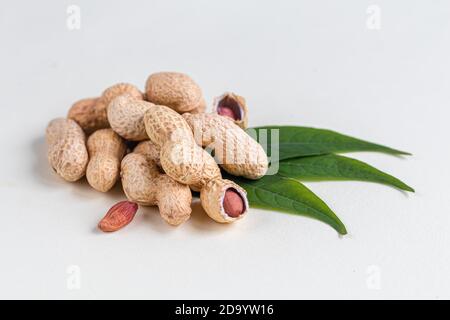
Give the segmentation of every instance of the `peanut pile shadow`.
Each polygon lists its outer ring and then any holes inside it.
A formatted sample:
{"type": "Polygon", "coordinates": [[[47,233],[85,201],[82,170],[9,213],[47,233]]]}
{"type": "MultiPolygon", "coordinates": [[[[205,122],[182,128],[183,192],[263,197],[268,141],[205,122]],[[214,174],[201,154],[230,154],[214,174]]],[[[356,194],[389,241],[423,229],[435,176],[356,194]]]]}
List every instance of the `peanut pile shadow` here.
{"type": "MultiPolygon", "coordinates": [[[[33,152],[33,161],[31,167],[32,176],[41,184],[57,189],[63,188],[68,189],[78,198],[84,201],[92,201],[107,197],[112,207],[112,205],[119,201],[126,200],[120,180],[109,192],[103,193],[94,190],[88,183],[85,177],[76,182],[69,183],[64,181],[55,173],[49,165],[47,159],[47,147],[45,137],[41,136],[32,140],[31,145],[33,152]]],[[[160,233],[165,233],[174,232],[180,228],[187,228],[209,233],[226,232],[233,229],[233,226],[218,223],[212,220],[206,213],[202,207],[200,201],[197,197],[193,197],[192,208],[192,213],[190,219],[182,225],[177,227],[168,225],[161,217],[156,206],[148,207],[140,206],[135,220],[129,226],[117,232],[127,232],[126,229],[131,229],[132,225],[136,223],[144,223],[151,230],[160,233]]],[[[109,207],[102,212],[86,212],[83,214],[97,214],[99,222],[109,209],[109,207]]],[[[91,227],[92,233],[99,234],[103,234],[96,225],[91,227]]]]}

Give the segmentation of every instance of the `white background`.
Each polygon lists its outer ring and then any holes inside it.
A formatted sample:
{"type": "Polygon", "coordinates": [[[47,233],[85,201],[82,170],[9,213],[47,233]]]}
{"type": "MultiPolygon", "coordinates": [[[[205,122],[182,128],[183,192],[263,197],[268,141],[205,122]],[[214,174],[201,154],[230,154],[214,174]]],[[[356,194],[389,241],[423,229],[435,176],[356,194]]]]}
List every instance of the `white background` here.
{"type": "Polygon", "coordinates": [[[0,5],[0,95],[1,147],[0,298],[236,298],[450,298],[450,196],[449,192],[450,24],[450,5],[448,1],[316,1],[180,1],[46,1],[2,1],[0,5]],[[356,182],[322,182],[306,184],[327,202],[348,227],[349,235],[341,238],[327,225],[303,217],[252,209],[247,218],[233,225],[220,225],[207,218],[197,204],[190,221],[175,229],[165,224],[155,209],[141,209],[136,219],[125,229],[113,234],[101,234],[95,226],[112,204],[124,198],[120,187],[107,194],[96,193],[84,182],[69,184],[57,177],[47,165],[44,132],[49,119],[65,115],[72,103],[79,98],[98,95],[105,88],[117,82],[131,82],[142,88],[149,73],[165,70],[189,73],[202,86],[207,101],[229,89],[247,97],[252,125],[287,124],[323,127],[413,152],[414,157],[400,158],[386,155],[362,153],[354,156],[397,176],[417,189],[416,194],[406,194],[386,186],[356,182]],[[67,26],[67,8],[72,3],[81,8],[81,29],[72,31],[67,26]],[[381,10],[381,30],[367,28],[369,5],[378,5],[381,10]],[[80,289],[66,284],[80,274],[80,289]]]}

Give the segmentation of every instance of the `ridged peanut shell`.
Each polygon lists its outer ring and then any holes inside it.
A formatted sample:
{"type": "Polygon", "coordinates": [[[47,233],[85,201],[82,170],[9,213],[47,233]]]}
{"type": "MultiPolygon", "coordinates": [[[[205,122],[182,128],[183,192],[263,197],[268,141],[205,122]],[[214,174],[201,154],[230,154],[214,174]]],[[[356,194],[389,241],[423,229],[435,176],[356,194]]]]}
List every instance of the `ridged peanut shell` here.
{"type": "Polygon", "coordinates": [[[136,99],[128,94],[124,94],[117,97],[113,100],[110,103],[107,110],[108,119],[112,129],[125,139],[133,141],[140,141],[148,139],[143,120],[145,112],[154,105],[143,100],[136,99]]]}
{"type": "Polygon", "coordinates": [[[134,152],[125,156],[122,162],[122,173],[121,171],[123,189],[128,199],[145,206],[157,205],[163,219],[168,223],[172,225],[178,225],[189,219],[192,210],[190,205],[192,200],[191,192],[188,186],[178,183],[168,176],[160,172],[155,162],[144,154],[134,152]]]}
{"type": "Polygon", "coordinates": [[[161,150],[160,159],[164,172],[178,182],[189,185],[195,190],[199,190],[211,180],[221,178],[221,173],[219,168],[213,157],[205,150],[195,144],[194,140],[183,140],[179,141],[170,141],[164,144],[161,150]]]}
{"type": "Polygon", "coordinates": [[[74,120],[61,118],[58,118],[51,121],[47,127],[46,132],[46,138],[48,146],[48,159],[50,164],[57,174],[67,181],[76,181],[83,177],[85,174],[88,161],[88,154],[85,143],[86,139],[85,134],[82,129],[74,120]]]}
{"type": "Polygon", "coordinates": [[[200,197],[202,206],[208,215],[214,220],[220,223],[230,223],[242,218],[245,216],[248,210],[249,206],[245,190],[235,183],[229,180],[223,179],[215,179],[210,181],[204,186],[200,192],[200,197]],[[243,204],[244,211],[238,217],[232,217],[227,214],[224,209],[224,198],[227,190],[233,190],[239,194],[243,204]]]}
{"type": "Polygon", "coordinates": [[[101,192],[108,192],[115,184],[120,176],[120,164],[126,151],[126,146],[124,140],[116,133],[111,129],[101,129],[93,133],[88,139],[87,146],[90,158],[86,172],[87,181],[93,188],[101,192]]]}
{"type": "Polygon", "coordinates": [[[149,76],[146,83],[146,98],[151,102],[158,105],[165,105],[180,113],[188,112],[195,109],[201,110],[206,104],[201,89],[195,81],[186,74],[174,72],[159,72],[149,76]]]}
{"type": "Polygon", "coordinates": [[[86,133],[89,134],[99,129],[105,128],[109,127],[106,111],[106,106],[103,102],[101,98],[86,98],[78,101],[73,104],[68,113],[67,118],[71,119],[77,122],[86,133]]]}
{"type": "Polygon", "coordinates": [[[159,166],[157,167],[161,167],[160,160],[160,148],[154,144],[154,143],[149,140],[148,140],[140,142],[135,148],[134,147],[133,153],[143,154],[147,157],[151,159],[153,161],[159,166]]]}
{"type": "Polygon", "coordinates": [[[144,116],[144,122],[146,131],[149,138],[156,146],[161,147],[166,142],[172,140],[192,140],[193,142],[192,132],[189,126],[180,114],[165,106],[159,105],[155,105],[148,109],[144,116]]]}
{"type": "Polygon", "coordinates": [[[258,179],[266,174],[268,167],[268,161],[267,156],[262,146],[239,127],[230,119],[217,114],[209,113],[193,114],[185,113],[182,116],[192,129],[196,142],[203,147],[208,147],[215,150],[215,157],[221,167],[230,174],[237,176],[242,176],[251,179],[258,179]]]}
{"type": "Polygon", "coordinates": [[[142,92],[135,86],[131,84],[127,83],[118,83],[106,89],[102,94],[101,98],[106,107],[107,108],[110,102],[120,95],[127,94],[131,96],[133,98],[139,100],[143,100],[144,96],[142,92]]]}

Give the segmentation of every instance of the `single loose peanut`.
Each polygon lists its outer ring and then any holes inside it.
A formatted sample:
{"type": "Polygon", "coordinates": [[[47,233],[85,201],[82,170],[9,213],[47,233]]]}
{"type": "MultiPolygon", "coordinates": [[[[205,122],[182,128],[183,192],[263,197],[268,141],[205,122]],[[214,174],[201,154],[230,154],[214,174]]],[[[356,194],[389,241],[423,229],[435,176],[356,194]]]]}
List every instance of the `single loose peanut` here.
{"type": "Polygon", "coordinates": [[[75,121],[70,119],[59,118],[51,121],[47,127],[46,132],[46,138],[48,146],[48,159],[50,164],[59,176],[68,181],[74,181],[78,180],[84,176],[86,171],[86,167],[88,162],[88,154],[85,143],[86,138],[82,129],[75,121]]]}
{"type": "Polygon", "coordinates": [[[124,227],[130,223],[133,219],[139,206],[135,203],[127,201],[121,201],[115,205],[110,209],[102,220],[98,223],[98,228],[104,232],[113,232],[118,230],[124,227]]]}
{"type": "Polygon", "coordinates": [[[172,225],[178,225],[186,221],[190,217],[192,196],[189,187],[174,180],[170,177],[162,172],[157,165],[159,156],[158,154],[159,150],[151,141],[144,141],[139,144],[132,153],[127,155],[123,160],[121,165],[122,169],[121,173],[123,189],[128,199],[143,205],[157,205],[163,219],[168,223],[172,225]]]}
{"type": "Polygon", "coordinates": [[[106,192],[114,186],[120,175],[120,163],[126,151],[126,146],[124,140],[111,129],[102,129],[93,133],[88,139],[87,146],[90,158],[86,172],[86,176],[89,184],[95,189],[102,192],[106,192]]]}
{"type": "Polygon", "coordinates": [[[195,110],[202,113],[206,105],[201,89],[188,75],[182,73],[172,72],[161,72],[150,75],[146,83],[146,99],[154,104],[167,106],[179,113],[189,112],[195,110]]]}
{"type": "Polygon", "coordinates": [[[202,201],[202,205],[208,215],[216,221],[224,223],[232,222],[244,216],[248,207],[245,190],[233,182],[222,179],[220,170],[211,155],[196,144],[191,129],[183,117],[173,110],[164,106],[154,105],[145,113],[144,120],[147,133],[152,142],[161,149],[160,156],[161,165],[168,176],[181,183],[191,186],[195,190],[200,190],[200,197],[202,201]],[[228,198],[227,190],[233,190],[241,197],[228,198]],[[224,202],[228,203],[226,209],[242,207],[242,212],[238,213],[233,209],[229,213],[224,207],[224,202]]]}
{"type": "Polygon", "coordinates": [[[249,179],[258,179],[265,175],[268,169],[268,161],[267,156],[262,146],[239,127],[230,119],[216,114],[193,114],[185,113],[182,117],[186,120],[193,132],[197,143],[204,147],[209,147],[215,151],[215,157],[223,169],[232,175],[245,177],[249,179]]]}
{"type": "Polygon", "coordinates": [[[110,102],[107,111],[109,123],[114,131],[127,140],[140,141],[148,139],[143,120],[144,114],[154,104],[135,98],[128,94],[124,94],[117,97],[110,102]]]}
{"type": "Polygon", "coordinates": [[[234,121],[234,123],[243,129],[246,129],[248,125],[248,110],[245,99],[242,97],[233,93],[228,92],[215,99],[213,105],[213,113],[216,113],[222,116],[228,117],[234,121]]]}

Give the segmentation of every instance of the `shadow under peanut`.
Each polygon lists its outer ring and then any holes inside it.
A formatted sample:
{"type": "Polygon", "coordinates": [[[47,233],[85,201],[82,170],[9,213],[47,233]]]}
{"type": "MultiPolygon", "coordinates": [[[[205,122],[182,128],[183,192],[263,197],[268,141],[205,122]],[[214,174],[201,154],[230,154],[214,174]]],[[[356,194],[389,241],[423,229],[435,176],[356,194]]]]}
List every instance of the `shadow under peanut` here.
{"type": "Polygon", "coordinates": [[[219,223],[210,218],[207,214],[203,208],[201,204],[200,199],[194,197],[191,205],[192,211],[191,218],[185,223],[187,223],[194,228],[203,232],[209,232],[213,233],[222,232],[227,232],[233,230],[233,224],[225,224],[219,223]]]}

